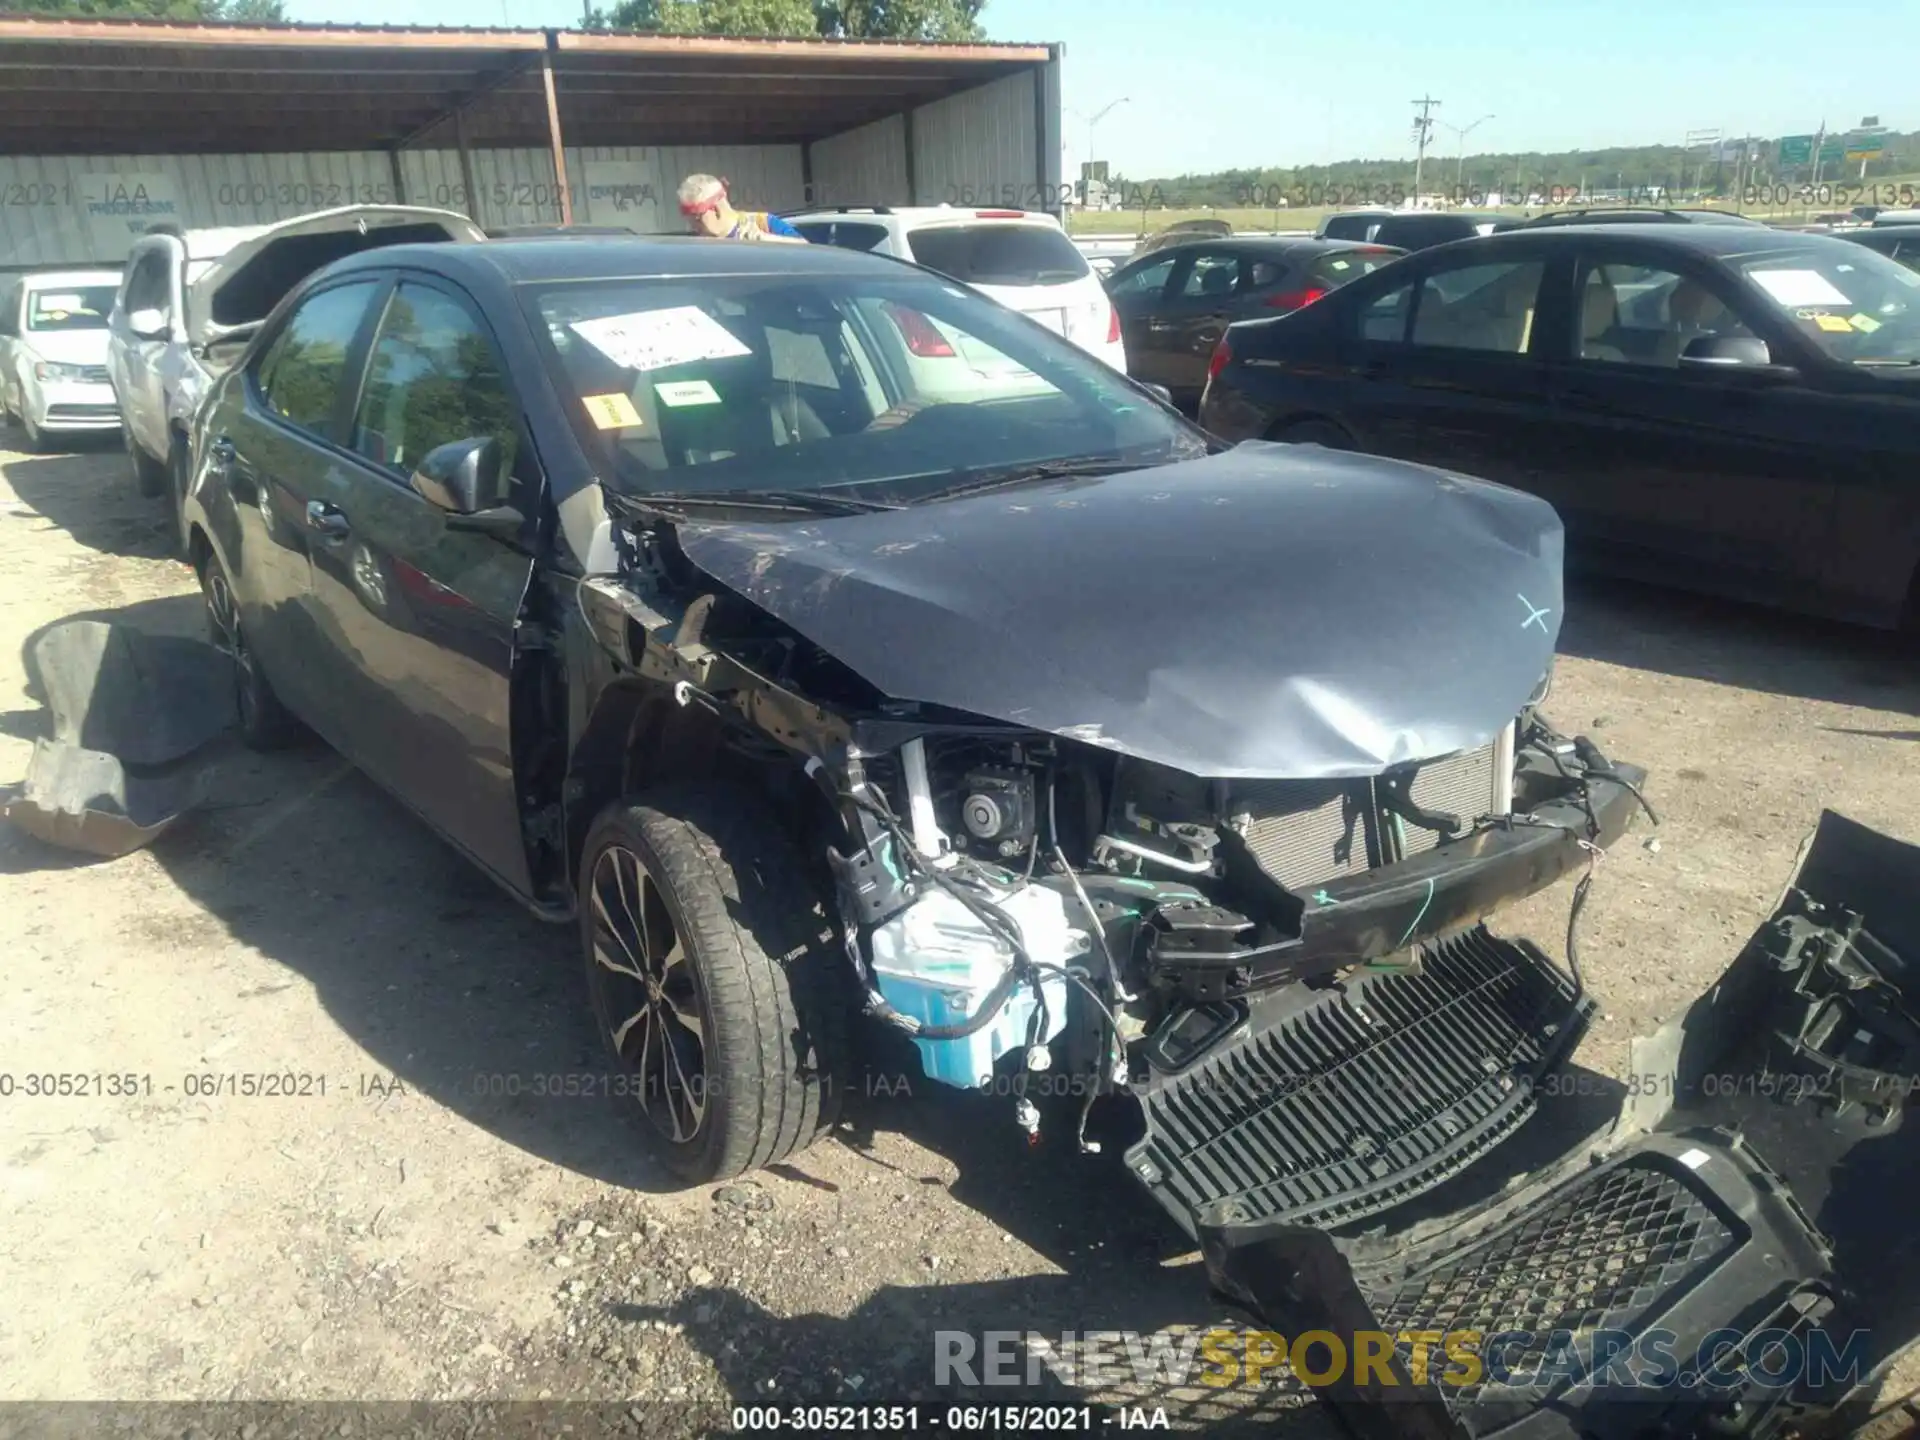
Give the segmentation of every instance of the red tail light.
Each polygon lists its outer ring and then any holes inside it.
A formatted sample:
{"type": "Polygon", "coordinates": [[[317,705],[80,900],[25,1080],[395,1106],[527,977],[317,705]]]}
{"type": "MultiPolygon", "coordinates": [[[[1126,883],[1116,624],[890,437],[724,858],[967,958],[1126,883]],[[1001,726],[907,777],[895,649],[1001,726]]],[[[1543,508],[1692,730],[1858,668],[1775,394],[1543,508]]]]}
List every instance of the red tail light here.
{"type": "Polygon", "coordinates": [[[1107,339],[1109,345],[1121,342],[1122,338],[1121,322],[1116,309],[1109,304],[1109,325],[1107,339]]]}
{"type": "Polygon", "coordinates": [[[1283,311],[1294,311],[1305,307],[1324,297],[1329,292],[1321,288],[1309,288],[1300,290],[1276,293],[1265,301],[1265,307],[1283,311]]]}
{"type": "Polygon", "coordinates": [[[956,353],[949,342],[925,315],[916,310],[896,302],[886,302],[885,309],[900,332],[910,354],[922,358],[953,358],[956,353]]]}
{"type": "Polygon", "coordinates": [[[974,212],[976,218],[985,219],[1025,219],[1025,212],[1018,210],[978,210],[974,212]]]}
{"type": "Polygon", "coordinates": [[[1210,384],[1232,359],[1228,340],[1223,336],[1214,349],[1207,370],[1207,382],[1210,384]]]}

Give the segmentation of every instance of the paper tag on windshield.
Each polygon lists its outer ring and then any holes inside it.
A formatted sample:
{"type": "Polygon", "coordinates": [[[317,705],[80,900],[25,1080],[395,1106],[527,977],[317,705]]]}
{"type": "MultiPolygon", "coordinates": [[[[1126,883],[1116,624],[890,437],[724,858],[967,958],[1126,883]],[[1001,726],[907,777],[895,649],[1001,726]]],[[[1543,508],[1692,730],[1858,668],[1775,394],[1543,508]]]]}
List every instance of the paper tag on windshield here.
{"type": "Polygon", "coordinates": [[[1863,313],[1856,313],[1850,317],[1849,322],[1854,329],[1866,334],[1870,334],[1882,327],[1881,323],[1870,316],[1863,313]]]}
{"type": "Polygon", "coordinates": [[[44,294],[36,297],[40,311],[67,313],[78,311],[84,308],[84,301],[82,296],[75,294],[44,294]]]}
{"type": "Polygon", "coordinates": [[[704,380],[658,383],[654,387],[655,393],[663,404],[674,408],[720,403],[720,397],[711,384],[704,380]]]}
{"type": "Polygon", "coordinates": [[[720,323],[693,305],[571,322],[571,329],[619,365],[642,372],[705,360],[749,355],[753,352],[720,323]]]}
{"type": "Polygon", "coordinates": [[[605,430],[642,427],[644,422],[629,396],[621,391],[583,397],[582,403],[590,419],[598,429],[605,430]]]}
{"type": "Polygon", "coordinates": [[[1848,297],[1817,271],[1805,269],[1751,270],[1750,277],[1783,307],[1817,306],[1843,306],[1848,304],[1848,297]]]}
{"type": "Polygon", "coordinates": [[[1826,313],[1816,313],[1812,317],[1817,327],[1823,331],[1831,333],[1852,333],[1853,327],[1846,318],[1826,313]]]}

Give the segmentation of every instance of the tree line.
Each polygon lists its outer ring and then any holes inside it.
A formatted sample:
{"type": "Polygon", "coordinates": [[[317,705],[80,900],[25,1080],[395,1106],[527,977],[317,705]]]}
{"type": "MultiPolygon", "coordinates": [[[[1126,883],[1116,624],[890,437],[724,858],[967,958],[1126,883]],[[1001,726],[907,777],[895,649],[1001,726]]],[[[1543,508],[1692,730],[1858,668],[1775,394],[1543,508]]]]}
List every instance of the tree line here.
{"type": "MultiPolygon", "coordinates": [[[[1750,152],[1759,158],[1743,162],[1737,138],[1721,156],[1712,148],[1657,145],[1554,152],[1526,151],[1459,156],[1430,148],[1421,171],[1421,190],[1430,193],[1477,195],[1547,192],[1692,192],[1731,197],[1742,187],[1777,182],[1804,183],[1812,177],[1810,165],[1782,166],[1778,159],[1778,137],[1753,139],[1750,152]]],[[[1108,183],[1124,195],[1152,194],[1156,205],[1223,208],[1270,205],[1280,198],[1323,193],[1412,193],[1416,166],[1412,156],[1387,159],[1352,159],[1319,166],[1265,166],[1139,179],[1113,172],[1108,183]]],[[[1881,158],[1866,162],[1866,179],[1920,170],[1920,131],[1883,135],[1881,158]]],[[[1820,167],[1820,179],[1859,181],[1861,162],[1824,161],[1820,167]]]]}
{"type": "MultiPolygon", "coordinates": [[[[607,9],[593,9],[584,17],[587,28],[612,31],[794,38],[868,38],[968,42],[985,39],[979,17],[986,0],[623,0],[607,9]]],[[[286,0],[0,0],[0,14],[32,14],[74,18],[119,18],[266,23],[287,23],[286,0]]]]}

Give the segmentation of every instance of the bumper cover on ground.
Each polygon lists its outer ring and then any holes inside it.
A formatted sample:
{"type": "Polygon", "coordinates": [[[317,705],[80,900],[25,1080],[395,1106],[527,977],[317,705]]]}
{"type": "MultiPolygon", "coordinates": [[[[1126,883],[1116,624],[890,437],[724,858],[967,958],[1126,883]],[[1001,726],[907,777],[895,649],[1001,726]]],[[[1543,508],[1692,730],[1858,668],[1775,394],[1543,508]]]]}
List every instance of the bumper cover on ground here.
{"type": "Polygon", "coordinates": [[[1287,1220],[1244,1223],[1221,1198],[1193,1216],[1215,1285],[1286,1336],[1328,1330],[1355,1355],[1360,1336],[1387,1337],[1389,1363],[1363,1373],[1350,1366],[1318,1388],[1355,1432],[1383,1437],[1752,1436],[1829,1433],[1856,1421],[1893,1356],[1920,1335],[1920,1253],[1910,1211],[1920,1187],[1920,1130],[1906,1112],[1920,1073],[1920,981],[1903,956],[1920,957],[1920,851],[1828,814],[1776,914],[1684,1017],[1634,1049],[1632,1088],[1569,1069],[1526,1127],[1420,1197],[1346,1230],[1287,1220]],[[1463,1337],[1481,1365],[1452,1364],[1436,1337],[1431,1367],[1416,1362],[1417,1335],[1463,1337]],[[1597,1122],[1589,1096],[1604,1096],[1609,1114],[1597,1122]]]}
{"type": "Polygon", "coordinates": [[[148,634],[100,621],[74,619],[42,634],[30,653],[33,677],[45,698],[53,723],[53,738],[37,740],[24,782],[0,809],[10,822],[47,843],[109,857],[125,854],[150,842],[203,799],[211,768],[236,720],[234,679],[229,658],[200,641],[148,634]]]}

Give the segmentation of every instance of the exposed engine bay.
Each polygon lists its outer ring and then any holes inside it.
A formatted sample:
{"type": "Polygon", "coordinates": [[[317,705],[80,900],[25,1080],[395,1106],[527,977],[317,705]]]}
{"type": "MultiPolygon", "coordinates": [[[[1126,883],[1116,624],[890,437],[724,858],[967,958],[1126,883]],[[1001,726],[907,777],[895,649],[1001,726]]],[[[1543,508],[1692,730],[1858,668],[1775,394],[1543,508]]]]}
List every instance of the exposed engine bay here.
{"type": "MultiPolygon", "coordinates": [[[[1617,838],[1640,799],[1641,771],[1611,763],[1588,738],[1561,736],[1539,711],[1551,681],[1550,660],[1518,712],[1475,747],[1350,776],[1210,778],[1127,752],[1094,726],[1054,734],[884,694],[823,646],[703,574],[682,547],[681,528],[640,517],[621,532],[622,574],[580,587],[581,612],[612,654],[643,674],[674,681],[678,701],[707,708],[753,760],[798,762],[838,822],[823,838],[850,967],[871,1014],[912,1036],[930,1079],[978,1089],[1009,1073],[1060,1070],[1085,1079],[1075,1095],[1131,1090],[1145,1102],[1264,1024],[1264,996],[1294,988],[1338,989],[1369,970],[1413,972],[1500,906],[1548,884],[1617,838]]],[[[1520,1025],[1573,1036],[1583,995],[1562,976],[1536,997],[1549,1013],[1520,1025]]],[[[1039,1110],[1019,1093],[1014,1115],[1031,1134],[1039,1110]]]]}

